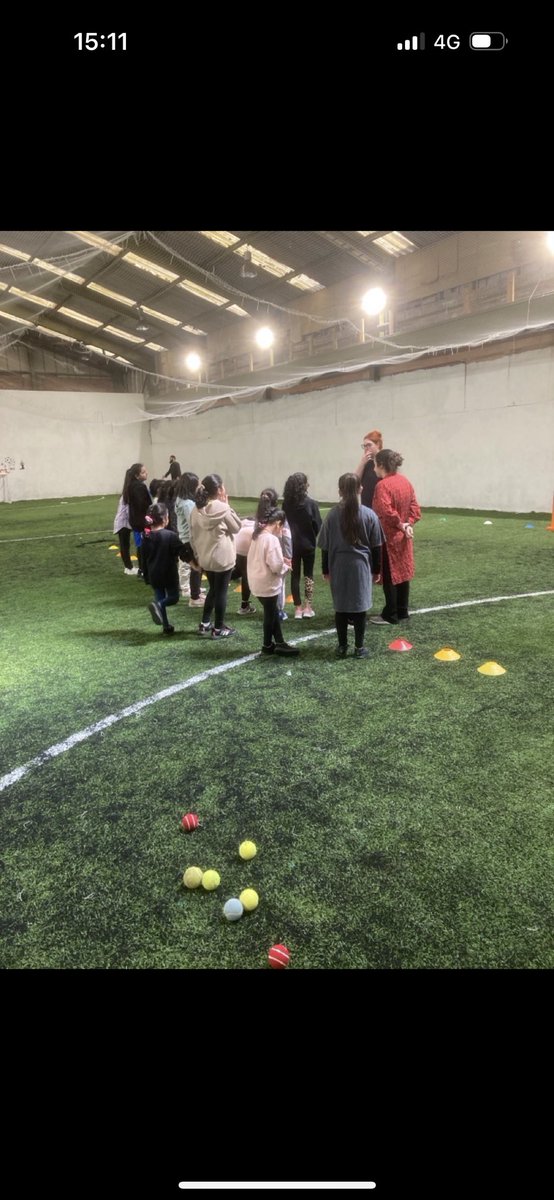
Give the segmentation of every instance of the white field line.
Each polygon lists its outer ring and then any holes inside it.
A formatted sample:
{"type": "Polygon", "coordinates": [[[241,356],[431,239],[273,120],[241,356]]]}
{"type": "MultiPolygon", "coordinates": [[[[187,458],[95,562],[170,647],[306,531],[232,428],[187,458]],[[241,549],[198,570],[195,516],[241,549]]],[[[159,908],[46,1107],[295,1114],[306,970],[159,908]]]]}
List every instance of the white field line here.
{"type": "MultiPolygon", "coordinates": [[[[17,782],[31,771],[102,731],[131,716],[135,716],[159,701],[177,694],[205,681],[209,678],[236,668],[259,658],[259,652],[255,652],[237,659],[208,669],[186,680],[162,690],[144,699],[124,708],[77,732],[66,739],[53,745],[23,765],[0,777],[0,792],[17,782]]],[[[412,610],[412,616],[458,608],[518,599],[554,595],[554,589],[545,591],[458,602],[416,610],[412,610]]],[[[333,628],[294,639],[290,644],[296,645],[336,633],[333,628]]]]}
{"type": "Polygon", "coordinates": [[[49,540],[53,538],[78,537],[88,537],[92,534],[110,534],[116,536],[112,530],[100,530],[98,531],[88,531],[85,533],[67,533],[55,535],[43,535],[31,537],[4,539],[0,539],[0,545],[16,542],[23,542],[39,540],[49,540]]]}

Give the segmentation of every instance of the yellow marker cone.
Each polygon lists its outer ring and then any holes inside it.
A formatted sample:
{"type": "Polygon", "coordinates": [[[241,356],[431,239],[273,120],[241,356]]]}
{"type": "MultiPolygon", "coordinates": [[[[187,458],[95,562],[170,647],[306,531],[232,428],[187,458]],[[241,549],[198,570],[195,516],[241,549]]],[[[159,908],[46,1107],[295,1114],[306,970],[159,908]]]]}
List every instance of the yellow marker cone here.
{"type": "Polygon", "coordinates": [[[117,545],[113,544],[108,547],[108,548],[110,551],[115,550],[119,550],[119,548],[117,545]]]}
{"type": "Polygon", "coordinates": [[[477,669],[481,674],[492,676],[497,676],[506,673],[506,669],[499,664],[493,661],[488,661],[478,668],[477,669]]]}
{"type": "Polygon", "coordinates": [[[234,590],[235,593],[238,593],[242,591],[242,585],[238,585],[234,590]]]}
{"type": "Polygon", "coordinates": [[[138,561],[138,557],[135,555],[130,555],[131,561],[138,561]]]}
{"type": "Polygon", "coordinates": [[[289,594],[286,599],[286,603],[294,603],[292,594],[289,594]]]}
{"type": "Polygon", "coordinates": [[[451,648],[444,648],[434,654],[435,658],[441,661],[447,661],[452,662],[460,659],[461,655],[451,648]]]}
{"type": "Polygon", "coordinates": [[[118,551],[116,555],[116,556],[121,558],[121,553],[118,551]]]}

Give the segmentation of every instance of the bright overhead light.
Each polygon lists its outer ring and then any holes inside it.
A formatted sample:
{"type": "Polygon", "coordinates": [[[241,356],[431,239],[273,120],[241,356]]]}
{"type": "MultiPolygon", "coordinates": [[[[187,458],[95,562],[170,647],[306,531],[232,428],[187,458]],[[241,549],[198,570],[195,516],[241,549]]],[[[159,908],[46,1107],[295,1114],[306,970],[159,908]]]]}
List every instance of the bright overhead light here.
{"type": "Polygon", "coordinates": [[[128,306],[136,306],[136,300],[127,297],[121,294],[112,291],[102,286],[95,283],[88,283],[86,287],[117,301],[118,302],[128,306]]]}
{"type": "Polygon", "coordinates": [[[27,261],[31,260],[31,255],[20,251],[16,249],[4,244],[0,244],[0,251],[4,252],[11,256],[27,261]]]}
{"type": "Polygon", "coordinates": [[[366,237],[370,236],[376,232],[377,231],[357,231],[362,237],[366,237]]]}
{"type": "Polygon", "coordinates": [[[55,302],[46,299],[13,286],[9,288],[10,293],[12,293],[27,301],[37,305],[41,308],[47,307],[50,308],[55,308],[56,306],[55,302]]]}
{"type": "Polygon", "coordinates": [[[392,232],[375,239],[372,244],[380,247],[392,256],[397,257],[415,250],[418,247],[403,235],[397,231],[392,232]]]}
{"type": "Polygon", "coordinates": [[[546,240],[548,249],[554,254],[554,231],[552,231],[547,233],[546,240]]]}
{"type": "Polygon", "coordinates": [[[70,272],[66,271],[58,266],[35,257],[32,261],[32,265],[36,265],[45,271],[65,278],[71,281],[81,284],[85,283],[84,277],[79,276],[70,272]]]}
{"type": "Polygon", "coordinates": [[[202,361],[199,355],[195,352],[190,352],[185,359],[185,364],[188,370],[192,372],[198,372],[200,369],[202,361]]]}
{"type": "Polygon", "coordinates": [[[377,315],[386,307],[387,299],[385,292],[380,288],[372,288],[362,296],[361,306],[363,310],[370,315],[377,315]]]}
{"type": "Polygon", "coordinates": [[[226,231],[199,231],[202,235],[225,247],[229,247],[237,243],[240,239],[235,235],[226,231]]]}
{"type": "Polygon", "coordinates": [[[72,343],[78,340],[77,339],[64,334],[52,329],[43,326],[37,323],[36,329],[43,333],[58,339],[64,340],[72,343]]]}
{"type": "Polygon", "coordinates": [[[244,258],[249,262],[273,275],[281,278],[293,272],[293,268],[278,261],[249,245],[247,244],[237,248],[234,252],[244,258]]]}
{"type": "Polygon", "coordinates": [[[101,326],[103,322],[76,311],[70,308],[64,306],[59,308],[59,313],[70,317],[85,324],[93,326],[97,328],[101,326]]]}
{"type": "Polygon", "coordinates": [[[66,231],[70,234],[78,238],[88,244],[98,248],[114,256],[119,256],[121,253],[121,247],[112,243],[98,235],[92,233],[88,231],[66,231]]]}
{"type": "Polygon", "coordinates": [[[274,339],[273,331],[267,327],[263,327],[256,333],[256,343],[263,349],[269,348],[273,345],[274,339]]]}
{"type": "Polygon", "coordinates": [[[168,350],[167,348],[159,344],[151,342],[146,342],[144,347],[159,352],[168,350]]]}
{"type": "Polygon", "coordinates": [[[122,256],[122,261],[126,261],[137,268],[145,271],[167,282],[173,282],[179,278],[178,274],[158,265],[131,252],[127,252],[122,256]]]}
{"type": "Polygon", "coordinates": [[[312,291],[322,290],[324,286],[304,274],[299,274],[287,279],[288,280],[285,281],[301,290],[312,291]]]}
{"type": "Polygon", "coordinates": [[[198,336],[207,336],[206,331],[198,329],[190,325],[182,325],[182,329],[198,336]]]}
{"type": "Polygon", "coordinates": [[[201,298],[209,302],[219,306],[227,303],[226,298],[185,278],[176,285],[184,289],[201,298]]]}
{"type": "Polygon", "coordinates": [[[145,339],[116,328],[110,325],[104,326],[104,331],[111,334],[134,343],[144,343],[145,339]]]}
{"type": "Polygon", "coordinates": [[[8,287],[9,285],[0,281],[0,290],[8,290],[8,287]]]}
{"type": "Polygon", "coordinates": [[[226,311],[231,312],[242,317],[248,317],[251,315],[237,304],[233,304],[228,307],[226,311]]]}
{"type": "Polygon", "coordinates": [[[141,307],[142,312],[154,317],[173,326],[179,326],[182,322],[168,315],[152,309],[143,304],[139,307],[141,307]]]}
{"type": "Polygon", "coordinates": [[[8,319],[20,325],[24,325],[28,326],[35,327],[33,322],[27,320],[13,314],[0,309],[0,317],[8,319]]]}

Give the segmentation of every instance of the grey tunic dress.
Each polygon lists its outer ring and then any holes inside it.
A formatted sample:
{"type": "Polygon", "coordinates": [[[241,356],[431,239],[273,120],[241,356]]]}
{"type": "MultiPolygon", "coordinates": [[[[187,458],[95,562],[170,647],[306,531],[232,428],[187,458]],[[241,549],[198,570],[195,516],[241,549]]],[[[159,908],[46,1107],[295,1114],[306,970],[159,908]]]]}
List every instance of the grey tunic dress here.
{"type": "Polygon", "coordinates": [[[381,546],[385,540],[379,520],[372,510],[362,505],[360,507],[360,516],[364,531],[364,544],[352,545],[346,541],[342,533],[340,523],[340,505],[336,505],[326,517],[318,538],[318,547],[328,552],[329,560],[330,585],[335,612],[351,613],[366,612],[372,605],[371,548],[381,546]]]}

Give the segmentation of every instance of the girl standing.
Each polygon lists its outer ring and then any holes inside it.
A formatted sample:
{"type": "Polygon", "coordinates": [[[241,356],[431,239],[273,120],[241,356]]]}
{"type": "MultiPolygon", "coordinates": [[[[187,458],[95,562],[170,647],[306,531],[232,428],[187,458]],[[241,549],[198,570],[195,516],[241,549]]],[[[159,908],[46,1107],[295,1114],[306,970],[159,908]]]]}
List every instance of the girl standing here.
{"type": "MultiPolygon", "coordinates": [[[[191,540],[190,523],[190,515],[195,506],[196,494],[199,483],[198,476],[191,472],[184,472],[181,476],[177,485],[177,494],[175,502],[175,509],[177,521],[177,531],[181,541],[190,545],[191,540]]],[[[178,565],[181,594],[189,599],[189,607],[204,607],[204,595],[201,588],[201,572],[197,570],[193,566],[181,561],[178,565]]]]}
{"type": "Polygon", "coordinates": [[[281,656],[297,656],[299,652],[296,647],[288,645],[283,638],[279,617],[279,606],[282,578],[290,566],[290,560],[284,558],[280,542],[285,516],[284,510],[273,509],[266,513],[263,522],[256,520],[251,544],[247,558],[248,577],[254,594],[261,600],[264,612],[263,640],[262,654],[269,655],[274,653],[281,656]]]}
{"type": "Polygon", "coordinates": [[[372,578],[378,575],[383,535],[379,520],[373,511],[360,503],[362,487],[359,477],[353,473],[345,473],[338,480],[340,503],[329,512],[321,529],[318,544],[322,550],[322,569],[324,577],[330,581],[338,640],[337,657],[345,658],[347,651],[347,632],[349,621],[354,625],[355,641],[354,657],[361,658],[369,655],[364,643],[367,610],[372,606],[372,578]]]}
{"type": "Polygon", "coordinates": [[[396,473],[403,460],[401,455],[389,449],[379,450],[375,457],[375,469],[379,480],[374,492],[373,507],[379,518],[386,538],[382,571],[385,602],[381,615],[371,616],[370,621],[374,624],[396,624],[400,620],[408,619],[409,582],[414,576],[413,525],[422,517],[412,484],[405,476],[396,473]]]}
{"type": "Polygon", "coordinates": [[[131,530],[129,518],[128,504],[123,503],[123,496],[121,496],[119,502],[114,521],[113,532],[118,534],[121,558],[124,564],[124,573],[128,575],[138,575],[138,567],[133,567],[132,561],[130,555],[130,540],[131,530]]]}
{"type": "Polygon", "coordinates": [[[284,489],[283,508],[289,523],[292,537],[292,552],[291,588],[295,607],[295,619],[310,618],[315,616],[312,604],[314,589],[313,574],[317,536],[322,524],[318,504],[308,496],[308,481],[305,473],[297,472],[288,477],[284,489]],[[303,565],[304,573],[305,602],[302,607],[300,585],[300,576],[303,565]]]}
{"type": "Polygon", "coordinates": [[[200,635],[210,635],[215,640],[230,636],[236,630],[224,624],[224,620],[229,580],[236,561],[234,538],[241,528],[241,519],[230,506],[222,478],[215,473],[203,479],[197,490],[195,504],[190,516],[191,542],[195,560],[206,574],[209,582],[209,589],[205,599],[199,630],[200,635]],[[210,617],[215,608],[214,626],[210,622],[210,617]]]}
{"type": "Polygon", "coordinates": [[[184,557],[190,554],[190,547],[185,546],[174,532],[169,529],[169,513],[166,505],[158,502],[149,507],[146,517],[146,525],[142,550],[148,579],[154,591],[155,600],[148,605],[154,624],[163,625],[163,634],[170,635],[174,633],[174,626],[169,623],[166,611],[167,607],[177,604],[179,599],[179,585],[177,563],[177,557],[184,557]]]}
{"type": "Polygon", "coordinates": [[[148,472],[144,464],[135,463],[126,471],[122,494],[123,503],[128,505],[130,526],[133,531],[139,563],[139,575],[144,574],[142,550],[142,534],[145,527],[145,517],[151,502],[150,492],[146,484],[148,472]]]}

